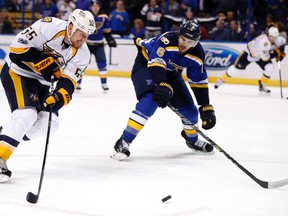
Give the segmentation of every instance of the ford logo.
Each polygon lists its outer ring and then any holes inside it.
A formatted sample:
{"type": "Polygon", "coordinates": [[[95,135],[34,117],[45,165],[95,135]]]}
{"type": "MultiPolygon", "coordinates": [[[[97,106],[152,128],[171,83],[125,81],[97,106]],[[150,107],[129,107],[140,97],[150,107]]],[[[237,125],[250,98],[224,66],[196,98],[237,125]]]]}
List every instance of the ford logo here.
{"type": "Polygon", "coordinates": [[[235,61],[239,54],[239,52],[229,47],[216,45],[212,46],[213,45],[207,46],[203,45],[203,47],[205,51],[205,65],[206,69],[213,70],[226,70],[229,66],[233,65],[235,61]]]}
{"type": "Polygon", "coordinates": [[[0,59],[4,59],[6,55],[5,51],[1,49],[0,50],[0,59]]]}

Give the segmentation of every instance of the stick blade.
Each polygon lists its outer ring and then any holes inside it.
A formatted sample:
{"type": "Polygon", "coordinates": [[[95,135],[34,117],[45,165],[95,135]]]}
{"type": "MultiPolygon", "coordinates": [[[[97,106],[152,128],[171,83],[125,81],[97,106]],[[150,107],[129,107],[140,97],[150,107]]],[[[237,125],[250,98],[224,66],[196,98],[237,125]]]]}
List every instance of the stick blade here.
{"type": "Polygon", "coordinates": [[[32,192],[28,192],[26,196],[26,200],[30,203],[34,204],[37,203],[38,199],[38,195],[33,194],[32,192]]]}
{"type": "Polygon", "coordinates": [[[270,189],[282,187],[288,185],[288,178],[278,181],[268,182],[268,184],[267,188],[270,189]]]}

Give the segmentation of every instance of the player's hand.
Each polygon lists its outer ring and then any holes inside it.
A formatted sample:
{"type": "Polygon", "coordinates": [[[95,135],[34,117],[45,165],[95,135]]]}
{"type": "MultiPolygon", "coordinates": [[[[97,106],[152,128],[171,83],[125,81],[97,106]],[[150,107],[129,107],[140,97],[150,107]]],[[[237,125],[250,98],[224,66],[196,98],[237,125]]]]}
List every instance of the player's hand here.
{"type": "Polygon", "coordinates": [[[55,90],[51,95],[47,95],[44,100],[44,106],[47,107],[53,107],[53,111],[57,111],[63,106],[69,103],[71,99],[71,97],[67,91],[63,88],[58,89],[60,90],[55,90]]]}
{"type": "Polygon", "coordinates": [[[275,51],[277,55],[276,57],[276,61],[282,61],[283,59],[286,55],[286,53],[285,52],[281,52],[281,51],[278,47],[275,51]]]}
{"type": "Polygon", "coordinates": [[[167,83],[163,82],[161,82],[161,83],[157,85],[153,93],[153,99],[157,104],[158,107],[165,108],[170,102],[171,99],[173,95],[173,89],[171,85],[167,83]]]}
{"type": "Polygon", "coordinates": [[[54,79],[57,80],[59,80],[61,77],[61,73],[60,69],[58,65],[52,57],[48,55],[43,55],[43,56],[38,62],[34,63],[35,67],[41,74],[44,78],[46,80],[50,82],[51,80],[52,75],[54,75],[54,79]]]}
{"type": "Polygon", "coordinates": [[[214,107],[211,105],[202,105],[199,109],[200,117],[202,121],[202,128],[206,130],[210,129],[214,127],[216,123],[216,117],[214,111],[214,107]]]}
{"type": "Polygon", "coordinates": [[[108,46],[111,47],[117,47],[117,44],[114,38],[112,37],[111,37],[107,39],[108,46]]]}

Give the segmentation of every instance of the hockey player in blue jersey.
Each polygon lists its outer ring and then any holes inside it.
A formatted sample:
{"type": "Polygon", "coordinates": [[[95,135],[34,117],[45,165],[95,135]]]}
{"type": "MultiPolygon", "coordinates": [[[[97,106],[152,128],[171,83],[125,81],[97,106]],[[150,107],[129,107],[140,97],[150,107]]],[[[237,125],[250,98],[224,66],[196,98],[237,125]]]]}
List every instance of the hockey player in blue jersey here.
{"type": "MultiPolygon", "coordinates": [[[[169,103],[173,106],[192,123],[196,125],[198,121],[198,113],[202,121],[202,128],[206,129],[210,129],[216,125],[216,119],[213,106],[210,104],[208,86],[208,80],[206,71],[204,64],[205,53],[199,41],[200,37],[200,28],[199,24],[189,20],[180,27],[179,31],[171,32],[167,32],[149,40],[142,40],[138,38],[134,41],[138,49],[138,53],[132,71],[132,80],[138,101],[128,120],[127,125],[120,138],[116,143],[111,157],[118,160],[122,160],[130,156],[129,147],[147,121],[154,113],[158,107],[165,108],[169,103]],[[181,72],[186,67],[188,81],[199,106],[199,113],[197,108],[186,84],[182,77],[181,72]]],[[[205,152],[213,152],[213,147],[210,143],[200,140],[196,131],[182,121],[183,128],[181,135],[185,140],[188,147],[193,150],[205,152]]]]}
{"type": "MultiPolygon", "coordinates": [[[[107,42],[109,47],[117,47],[117,44],[110,32],[111,32],[110,21],[107,15],[103,13],[104,14],[100,13],[101,5],[101,3],[97,0],[92,0],[91,2],[91,6],[90,8],[95,20],[96,25],[96,29],[95,33],[89,36],[87,42],[88,47],[91,53],[91,55],[94,55],[98,69],[102,88],[105,92],[109,90],[109,88],[107,84],[107,62],[104,47],[104,38],[105,38],[107,42]]],[[[81,84],[82,80],[78,81],[77,89],[80,90],[81,88],[81,84]]]]}

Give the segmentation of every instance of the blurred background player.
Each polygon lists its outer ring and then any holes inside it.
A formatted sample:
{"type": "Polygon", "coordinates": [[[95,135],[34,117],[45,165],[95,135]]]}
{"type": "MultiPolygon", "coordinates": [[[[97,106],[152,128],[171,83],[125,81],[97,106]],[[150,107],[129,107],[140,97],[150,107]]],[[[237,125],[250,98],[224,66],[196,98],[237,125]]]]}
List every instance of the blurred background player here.
{"type": "Polygon", "coordinates": [[[53,133],[58,127],[59,122],[58,117],[58,110],[70,101],[78,80],[89,63],[90,53],[86,44],[88,36],[95,31],[95,24],[93,16],[90,12],[77,9],[70,14],[68,22],[57,18],[47,17],[39,20],[24,30],[17,34],[10,47],[10,53],[6,56],[4,65],[1,72],[1,80],[12,112],[10,121],[3,125],[0,137],[0,182],[8,181],[12,173],[8,168],[6,162],[10,157],[21,141],[25,141],[46,135],[48,126],[48,119],[50,107],[53,106],[51,129],[53,133]],[[49,90],[50,85],[54,80],[57,81],[55,90],[50,95],[49,90]]]}
{"type": "MultiPolygon", "coordinates": [[[[88,37],[87,44],[90,51],[95,57],[96,62],[98,69],[102,88],[105,92],[109,90],[109,88],[107,84],[107,62],[104,47],[104,36],[110,48],[111,47],[117,47],[117,44],[111,34],[110,22],[107,15],[103,13],[104,14],[100,13],[101,5],[101,3],[97,0],[92,0],[91,2],[91,6],[90,8],[95,20],[96,26],[96,30],[93,34],[88,37]]],[[[80,90],[81,88],[81,84],[82,80],[81,78],[78,82],[77,89],[80,90]]]]}
{"type": "MultiPolygon", "coordinates": [[[[138,49],[138,53],[132,71],[132,80],[138,101],[135,110],[132,111],[126,127],[120,138],[116,143],[111,157],[117,160],[122,160],[130,156],[129,147],[148,120],[154,113],[158,107],[165,108],[169,103],[173,106],[193,124],[197,125],[198,119],[198,111],[191,94],[181,74],[182,70],[186,67],[187,73],[188,81],[199,106],[200,117],[202,120],[202,128],[207,129],[214,127],[216,120],[214,109],[209,100],[208,82],[207,73],[204,64],[205,54],[203,48],[199,42],[200,38],[200,28],[199,24],[190,20],[180,27],[179,31],[167,32],[149,40],[142,40],[138,37],[135,41],[138,49]]],[[[181,134],[185,140],[188,147],[194,150],[205,152],[213,152],[213,145],[199,139],[196,131],[182,121],[183,127],[181,134]]]]}
{"type": "Polygon", "coordinates": [[[282,61],[286,54],[284,52],[286,41],[283,37],[279,36],[279,30],[275,27],[270,27],[267,34],[263,34],[257,37],[248,43],[246,50],[241,52],[235,61],[234,65],[231,65],[227,70],[225,74],[219,79],[215,85],[214,84],[215,89],[219,88],[222,84],[242,70],[246,69],[247,65],[249,65],[252,61],[259,65],[262,70],[263,70],[263,74],[260,80],[258,80],[259,88],[260,92],[270,93],[272,91],[267,88],[267,84],[272,74],[275,69],[271,59],[276,58],[276,61],[282,61]]]}

